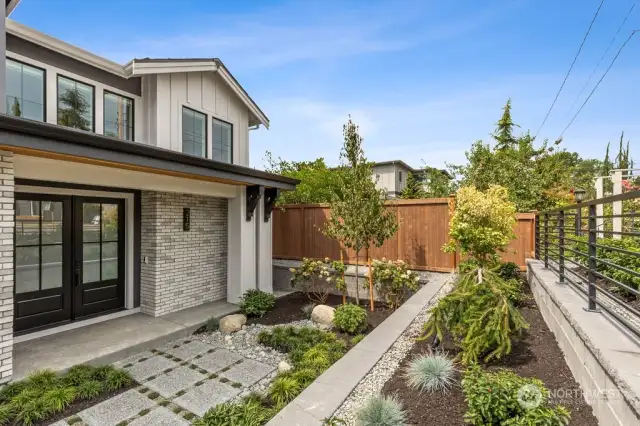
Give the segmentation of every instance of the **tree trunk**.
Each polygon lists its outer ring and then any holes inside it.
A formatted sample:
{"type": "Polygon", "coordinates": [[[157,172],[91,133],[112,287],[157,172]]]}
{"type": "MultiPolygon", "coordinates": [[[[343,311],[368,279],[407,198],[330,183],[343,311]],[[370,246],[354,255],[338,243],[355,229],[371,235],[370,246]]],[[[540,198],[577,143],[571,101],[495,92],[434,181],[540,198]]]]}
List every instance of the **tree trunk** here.
{"type": "Polygon", "coordinates": [[[358,306],[360,302],[359,297],[359,273],[358,275],[359,269],[359,254],[357,251],[356,253],[355,275],[356,298],[356,303],[358,306]]]}

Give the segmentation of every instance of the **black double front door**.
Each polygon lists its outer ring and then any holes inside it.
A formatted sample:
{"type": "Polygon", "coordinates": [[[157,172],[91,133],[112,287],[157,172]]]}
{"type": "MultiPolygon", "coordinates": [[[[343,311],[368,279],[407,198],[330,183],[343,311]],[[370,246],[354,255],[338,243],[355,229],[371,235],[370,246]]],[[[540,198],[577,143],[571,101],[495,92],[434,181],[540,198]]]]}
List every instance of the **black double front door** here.
{"type": "Polygon", "coordinates": [[[15,203],[14,273],[15,303],[14,326],[16,333],[107,313],[124,307],[124,202],[118,199],[22,193],[17,193],[15,203]]]}

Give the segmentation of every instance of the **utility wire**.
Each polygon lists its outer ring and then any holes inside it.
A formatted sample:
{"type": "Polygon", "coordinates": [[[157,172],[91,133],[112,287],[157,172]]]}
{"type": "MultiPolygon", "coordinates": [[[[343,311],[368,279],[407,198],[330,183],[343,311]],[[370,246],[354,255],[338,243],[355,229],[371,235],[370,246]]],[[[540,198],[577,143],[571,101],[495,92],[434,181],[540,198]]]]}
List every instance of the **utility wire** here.
{"type": "Polygon", "coordinates": [[[625,17],[611,41],[597,64],[593,70],[587,81],[582,88],[570,108],[569,113],[573,110],[575,106],[587,87],[604,59],[610,50],[618,36],[632,12],[635,7],[635,3],[634,3],[625,17]]]}
{"type": "Polygon", "coordinates": [[[582,110],[586,104],[590,99],[594,93],[608,73],[614,64],[616,60],[622,51],[628,43],[634,36],[639,30],[633,30],[627,39],[622,45],[615,56],[610,64],[589,95],[578,110],[569,123],[564,129],[561,134],[557,140],[560,140],[582,110]]]}
{"type": "Polygon", "coordinates": [[[552,110],[555,105],[560,94],[573,68],[590,32],[595,21],[605,0],[601,0],[601,2],[591,22],[579,48],[567,73],[556,95],[554,100],[551,105],[542,123],[538,129],[534,137],[535,138],[537,137],[540,131],[546,122],[552,110]]]}

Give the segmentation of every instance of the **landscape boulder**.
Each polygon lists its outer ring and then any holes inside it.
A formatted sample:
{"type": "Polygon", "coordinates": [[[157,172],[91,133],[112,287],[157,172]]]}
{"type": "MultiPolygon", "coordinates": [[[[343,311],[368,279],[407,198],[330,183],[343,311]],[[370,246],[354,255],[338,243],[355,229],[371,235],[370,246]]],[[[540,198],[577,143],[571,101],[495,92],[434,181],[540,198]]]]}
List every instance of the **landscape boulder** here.
{"type": "Polygon", "coordinates": [[[246,324],[247,320],[247,316],[240,314],[231,314],[233,315],[228,315],[220,319],[219,324],[219,330],[224,333],[233,333],[238,331],[242,329],[242,326],[246,324]]]}
{"type": "Polygon", "coordinates": [[[335,308],[325,305],[317,305],[313,310],[311,315],[311,319],[318,324],[327,326],[331,326],[333,322],[335,312],[335,308]]]}
{"type": "Polygon", "coordinates": [[[291,370],[293,368],[287,362],[283,360],[278,365],[278,372],[281,373],[285,373],[291,370]]]}

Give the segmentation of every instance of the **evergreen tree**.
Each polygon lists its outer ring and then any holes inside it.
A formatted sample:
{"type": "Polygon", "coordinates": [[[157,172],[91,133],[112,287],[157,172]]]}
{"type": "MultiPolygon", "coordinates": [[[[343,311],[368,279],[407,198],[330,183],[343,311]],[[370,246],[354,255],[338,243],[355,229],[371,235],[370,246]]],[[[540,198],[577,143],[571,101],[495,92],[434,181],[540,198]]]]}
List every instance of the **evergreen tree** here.
{"type": "Polygon", "coordinates": [[[70,90],[67,90],[60,94],[59,101],[64,107],[58,109],[58,124],[65,126],[87,131],[91,131],[90,121],[86,117],[90,109],[90,105],[88,101],[78,89],[74,89],[70,90]]]}
{"type": "Polygon", "coordinates": [[[503,114],[499,121],[496,124],[496,131],[492,136],[496,141],[496,149],[500,150],[501,149],[511,148],[515,146],[517,142],[516,138],[513,135],[513,127],[520,127],[513,123],[511,116],[511,99],[508,100],[503,110],[503,114]]]}
{"type": "Polygon", "coordinates": [[[12,113],[14,116],[21,117],[22,115],[21,109],[19,101],[15,98],[14,97],[14,102],[11,109],[12,113]]]}
{"type": "Polygon", "coordinates": [[[359,303],[359,290],[358,275],[359,257],[363,249],[367,251],[373,245],[379,247],[388,239],[396,233],[398,226],[395,212],[385,207],[385,191],[377,189],[375,183],[371,177],[372,173],[371,165],[365,158],[358,127],[350,119],[343,127],[344,143],[341,153],[341,158],[345,171],[340,177],[340,191],[342,198],[335,197],[331,204],[331,213],[324,232],[327,236],[335,238],[348,248],[353,249],[356,253],[356,302],[359,303]]]}
{"type": "Polygon", "coordinates": [[[401,192],[400,198],[405,199],[415,199],[426,198],[426,196],[423,183],[417,179],[413,173],[409,172],[407,177],[406,184],[405,188],[401,192]]]}

